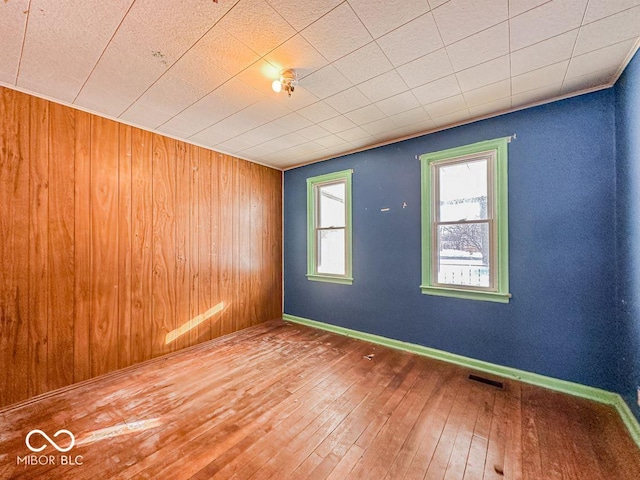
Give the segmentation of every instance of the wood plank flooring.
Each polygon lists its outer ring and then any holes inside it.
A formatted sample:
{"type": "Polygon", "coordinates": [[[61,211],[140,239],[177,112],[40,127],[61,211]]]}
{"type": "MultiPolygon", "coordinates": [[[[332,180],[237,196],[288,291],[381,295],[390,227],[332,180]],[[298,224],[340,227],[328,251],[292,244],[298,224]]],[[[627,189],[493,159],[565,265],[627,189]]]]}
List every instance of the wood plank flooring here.
{"type": "Polygon", "coordinates": [[[272,321],[64,389],[0,410],[0,478],[100,479],[104,478],[229,479],[420,479],[635,479],[640,471],[640,454],[615,411],[610,407],[505,379],[503,389],[468,380],[468,369],[281,321],[272,321]],[[76,446],[62,454],[38,432],[30,438],[31,447],[47,447],[37,454],[28,451],[24,438],[33,429],[43,430],[61,449],[70,446],[69,436],[55,433],[63,428],[75,434],[76,446]],[[59,465],[64,460],[78,465],[59,465]],[[34,457],[37,464],[24,464],[34,457]]]}

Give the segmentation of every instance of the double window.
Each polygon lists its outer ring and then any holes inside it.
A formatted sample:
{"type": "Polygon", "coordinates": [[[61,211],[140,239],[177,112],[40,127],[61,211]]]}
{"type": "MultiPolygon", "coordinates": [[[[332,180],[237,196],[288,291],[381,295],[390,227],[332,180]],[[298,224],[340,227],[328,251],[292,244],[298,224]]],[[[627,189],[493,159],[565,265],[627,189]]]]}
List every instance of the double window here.
{"type": "Polygon", "coordinates": [[[422,292],[428,294],[507,303],[510,297],[508,283],[507,178],[507,148],[508,138],[503,138],[427,154],[421,156],[422,180],[422,292]]]}
{"type": "Polygon", "coordinates": [[[308,256],[307,261],[307,276],[309,280],[348,284],[352,284],[351,237],[351,169],[307,179],[308,256]]]}

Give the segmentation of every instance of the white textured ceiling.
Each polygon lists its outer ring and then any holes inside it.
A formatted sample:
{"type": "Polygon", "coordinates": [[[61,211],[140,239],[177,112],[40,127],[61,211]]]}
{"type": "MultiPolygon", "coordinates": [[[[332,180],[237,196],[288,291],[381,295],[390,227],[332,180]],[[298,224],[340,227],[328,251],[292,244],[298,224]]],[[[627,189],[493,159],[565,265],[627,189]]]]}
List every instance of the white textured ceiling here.
{"type": "Polygon", "coordinates": [[[220,0],[218,4],[210,0],[2,0],[0,8],[0,84],[28,92],[253,161],[282,168],[326,158],[561,97],[612,85],[636,49],[640,31],[640,0],[220,0]],[[283,68],[296,68],[300,82],[291,98],[271,91],[271,82],[283,68]]]}

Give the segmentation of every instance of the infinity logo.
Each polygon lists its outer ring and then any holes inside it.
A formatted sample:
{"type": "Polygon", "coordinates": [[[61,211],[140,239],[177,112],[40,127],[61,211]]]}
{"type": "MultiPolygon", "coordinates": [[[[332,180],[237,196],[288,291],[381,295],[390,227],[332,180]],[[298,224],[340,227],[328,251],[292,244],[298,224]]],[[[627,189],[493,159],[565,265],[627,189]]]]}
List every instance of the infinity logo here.
{"type": "Polygon", "coordinates": [[[71,441],[70,445],[66,448],[62,448],[57,445],[48,435],[41,430],[35,429],[28,433],[25,439],[26,446],[33,452],[39,452],[45,449],[47,445],[45,444],[40,447],[36,448],[30,444],[30,440],[31,436],[37,433],[46,439],[54,448],[60,452],[68,452],[74,447],[75,443],[75,438],[73,434],[69,431],[64,429],[58,431],[52,436],[57,437],[62,433],[66,434],[70,437],[71,441]]]}

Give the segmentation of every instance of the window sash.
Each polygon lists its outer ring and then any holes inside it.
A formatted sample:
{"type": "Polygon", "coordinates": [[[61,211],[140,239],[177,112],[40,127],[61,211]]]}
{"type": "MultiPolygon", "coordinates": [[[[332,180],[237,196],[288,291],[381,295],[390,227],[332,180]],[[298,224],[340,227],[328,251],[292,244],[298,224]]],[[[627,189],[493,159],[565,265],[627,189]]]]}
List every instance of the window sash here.
{"type": "Polygon", "coordinates": [[[311,280],[345,284],[352,284],[351,223],[351,170],[340,171],[307,179],[307,199],[308,223],[307,235],[308,239],[307,268],[307,278],[311,280]],[[344,184],[344,218],[343,225],[329,225],[321,226],[321,203],[322,188],[327,186],[344,184]],[[344,243],[341,251],[337,253],[344,258],[343,273],[328,273],[323,270],[321,263],[321,249],[322,245],[320,237],[322,231],[344,231],[344,243]]]}
{"type": "Polygon", "coordinates": [[[432,172],[430,189],[432,193],[431,210],[431,262],[431,285],[438,287],[469,290],[496,292],[498,288],[497,275],[497,233],[495,187],[496,152],[496,151],[481,152],[442,160],[431,163],[432,172]],[[440,259],[439,250],[440,245],[438,235],[440,225],[478,224],[485,223],[489,225],[489,286],[479,286],[439,282],[440,259]],[[479,161],[486,160],[487,176],[487,219],[451,221],[440,221],[441,210],[440,205],[441,192],[440,172],[442,167],[479,161]]]}

